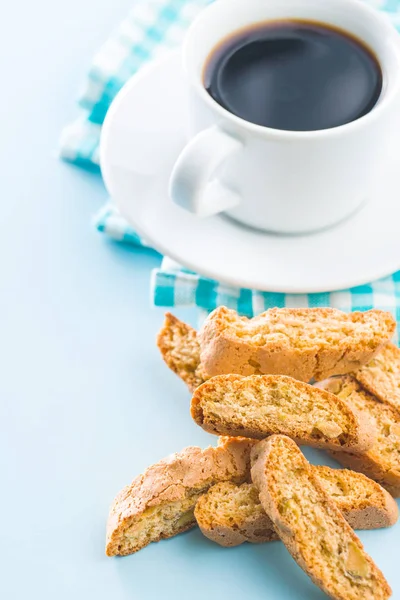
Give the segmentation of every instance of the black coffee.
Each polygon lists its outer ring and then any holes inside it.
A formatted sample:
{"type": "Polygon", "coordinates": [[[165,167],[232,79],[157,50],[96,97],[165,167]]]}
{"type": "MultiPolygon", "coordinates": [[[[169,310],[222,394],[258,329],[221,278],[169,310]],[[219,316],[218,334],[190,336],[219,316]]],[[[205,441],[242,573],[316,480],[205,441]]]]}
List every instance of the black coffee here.
{"type": "Polygon", "coordinates": [[[232,113],[252,123],[283,130],[307,131],[331,128],[356,120],[371,111],[379,98],[382,87],[382,72],[376,57],[362,42],[345,32],[321,23],[295,20],[265,22],[239,31],[228,37],[215,48],[205,65],[204,84],[208,92],[219,104],[232,113]]]}

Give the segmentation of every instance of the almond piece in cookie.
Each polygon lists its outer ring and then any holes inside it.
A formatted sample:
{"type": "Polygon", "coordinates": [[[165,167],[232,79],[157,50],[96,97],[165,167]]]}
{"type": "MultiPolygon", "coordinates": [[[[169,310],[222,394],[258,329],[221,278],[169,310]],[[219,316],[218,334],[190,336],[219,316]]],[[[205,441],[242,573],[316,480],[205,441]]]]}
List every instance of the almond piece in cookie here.
{"type": "Polygon", "coordinates": [[[252,456],[253,464],[251,472],[253,482],[259,490],[261,504],[273,523],[275,530],[297,563],[328,596],[335,600],[385,600],[391,596],[391,590],[382,573],[365,551],[360,541],[335,505],[330,499],[315,472],[293,440],[286,437],[277,435],[254,446],[252,456]]]}
{"type": "Polygon", "coordinates": [[[170,456],[151,466],[118,494],[111,507],[107,524],[106,551],[107,556],[126,555],[136,552],[150,543],[171,537],[192,527],[196,524],[193,512],[198,499],[212,485],[220,481],[244,482],[249,476],[251,442],[230,443],[227,439],[224,444],[216,448],[210,447],[204,450],[197,447],[188,447],[181,452],[170,456]]]}
{"type": "Polygon", "coordinates": [[[314,378],[318,380],[337,374],[345,374],[357,370],[369,361],[393,336],[396,324],[394,319],[390,313],[377,310],[372,310],[347,314],[333,308],[271,309],[251,319],[241,317],[234,311],[220,306],[210,314],[198,334],[200,345],[200,361],[205,379],[216,375],[233,373],[242,375],[261,374],[280,374],[287,375],[306,382],[314,378]]]}
{"type": "Polygon", "coordinates": [[[344,402],[334,395],[289,377],[277,375],[268,375],[243,377],[238,375],[221,375],[210,379],[195,390],[191,403],[191,413],[194,420],[206,431],[216,434],[262,439],[277,433],[288,435],[301,444],[319,448],[360,452],[370,448],[374,442],[374,431],[368,420],[359,415],[344,402]]]}

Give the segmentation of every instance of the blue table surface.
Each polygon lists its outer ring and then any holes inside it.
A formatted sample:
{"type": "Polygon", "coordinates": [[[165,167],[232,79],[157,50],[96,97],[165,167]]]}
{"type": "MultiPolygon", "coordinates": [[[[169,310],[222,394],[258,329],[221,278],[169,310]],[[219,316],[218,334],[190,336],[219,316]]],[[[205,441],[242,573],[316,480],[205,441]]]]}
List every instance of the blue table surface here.
{"type": "MultiPolygon", "coordinates": [[[[116,492],[149,464],[188,445],[207,445],[215,440],[194,425],[188,412],[189,394],[179,380],[162,364],[154,342],[164,312],[149,307],[149,273],[160,261],[154,252],[130,250],[106,241],[90,226],[90,218],[107,197],[99,176],[65,165],[57,160],[58,136],[63,125],[77,113],[73,102],[93,53],[131,7],[130,0],[69,0],[65,2],[24,0],[4,5],[0,22],[0,63],[2,72],[0,158],[2,205],[0,221],[0,361],[2,366],[0,381],[0,512],[2,519],[0,542],[0,597],[5,600],[39,599],[44,600],[168,599],[267,598],[316,600],[325,597],[305,576],[279,543],[225,550],[207,541],[197,530],[149,547],[134,556],[114,560],[104,556],[104,534],[108,507],[116,492]]],[[[398,573],[399,525],[388,531],[361,533],[361,538],[392,584],[395,598],[400,598],[400,579],[398,573]]],[[[195,313],[181,310],[177,315],[195,322],[195,313]]],[[[326,457],[307,452],[308,457],[326,462],[326,457]]]]}

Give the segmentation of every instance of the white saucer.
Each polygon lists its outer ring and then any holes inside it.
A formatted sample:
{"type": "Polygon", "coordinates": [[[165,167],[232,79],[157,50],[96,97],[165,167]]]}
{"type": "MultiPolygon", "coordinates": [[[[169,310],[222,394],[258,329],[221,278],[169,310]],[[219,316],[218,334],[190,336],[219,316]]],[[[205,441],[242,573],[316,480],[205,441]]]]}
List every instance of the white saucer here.
{"type": "Polygon", "coordinates": [[[167,194],[169,174],[176,158],[185,143],[186,103],[186,90],[181,71],[179,53],[174,52],[144,68],[127,83],[115,99],[106,117],[101,138],[101,167],[106,186],[121,213],[137,231],[157,249],[186,267],[203,275],[230,285],[275,292],[298,293],[322,292],[343,289],[375,280],[400,269],[400,200],[399,185],[400,159],[388,160],[388,169],[382,176],[379,189],[373,191],[370,202],[351,218],[329,230],[306,236],[282,236],[258,232],[241,226],[222,216],[199,219],[172,203],[167,194]]]}

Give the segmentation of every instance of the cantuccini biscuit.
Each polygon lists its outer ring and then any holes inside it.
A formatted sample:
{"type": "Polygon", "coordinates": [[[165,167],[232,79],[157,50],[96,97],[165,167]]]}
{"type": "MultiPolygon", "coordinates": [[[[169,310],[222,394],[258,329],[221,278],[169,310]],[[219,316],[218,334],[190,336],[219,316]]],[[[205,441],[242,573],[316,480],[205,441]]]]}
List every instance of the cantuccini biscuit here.
{"type": "Polygon", "coordinates": [[[200,346],[200,362],[203,373],[206,378],[216,375],[233,373],[242,375],[261,374],[284,374],[306,382],[313,378],[319,380],[337,374],[346,374],[357,370],[369,361],[393,336],[396,324],[394,319],[390,313],[377,310],[372,310],[347,314],[333,308],[271,309],[251,319],[241,317],[234,311],[222,306],[213,311],[206,320],[198,335],[200,346]]]}
{"type": "Polygon", "coordinates": [[[263,439],[273,434],[280,433],[290,436],[300,444],[316,447],[359,452],[366,450],[374,444],[374,430],[367,419],[355,411],[335,395],[289,377],[277,375],[265,375],[244,377],[237,375],[222,375],[211,378],[195,390],[191,403],[191,413],[194,420],[205,430],[215,434],[263,439]]]}
{"type": "Polygon", "coordinates": [[[212,485],[220,481],[229,481],[242,482],[249,478],[250,454],[251,442],[225,440],[218,448],[210,447],[204,450],[197,447],[188,447],[181,452],[172,455],[151,466],[118,494],[111,507],[107,524],[106,551],[107,556],[132,554],[150,543],[173,536],[194,526],[196,522],[193,513],[198,498],[212,485]]]}
{"type": "Polygon", "coordinates": [[[391,596],[391,590],[382,573],[365,551],[360,541],[335,505],[330,499],[315,472],[293,440],[285,436],[276,435],[254,446],[252,455],[253,463],[251,472],[253,482],[259,490],[261,504],[273,523],[275,530],[297,563],[324,592],[334,600],[385,600],[391,596]]]}

